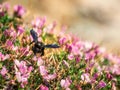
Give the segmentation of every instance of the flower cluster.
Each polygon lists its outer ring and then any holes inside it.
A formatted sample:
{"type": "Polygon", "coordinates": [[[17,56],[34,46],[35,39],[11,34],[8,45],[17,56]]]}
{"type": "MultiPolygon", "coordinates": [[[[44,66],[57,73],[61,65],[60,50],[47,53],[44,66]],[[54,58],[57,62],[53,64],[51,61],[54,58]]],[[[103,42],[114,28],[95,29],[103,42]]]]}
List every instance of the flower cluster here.
{"type": "Polygon", "coordinates": [[[21,5],[17,5],[14,7],[14,11],[12,16],[9,15],[9,4],[3,4],[1,5],[0,6],[0,89],[11,90],[20,90],[18,89],[27,90],[81,90],[113,90],[120,89],[119,84],[120,86],[120,58],[114,55],[107,53],[104,48],[91,42],[81,40],[75,36],[70,34],[66,34],[65,31],[66,27],[62,27],[60,31],[56,30],[55,31],[56,22],[54,22],[48,25],[46,23],[46,17],[40,18],[41,17],[34,19],[31,23],[31,27],[28,28],[34,29],[37,32],[38,36],[38,40],[45,43],[46,44],[52,43],[56,43],[60,45],[60,48],[56,49],[45,49],[45,54],[44,56],[36,55],[32,52],[32,45],[29,44],[33,41],[33,39],[30,34],[30,30],[24,26],[28,25],[23,21],[23,15],[24,15],[26,11],[21,5]]]}

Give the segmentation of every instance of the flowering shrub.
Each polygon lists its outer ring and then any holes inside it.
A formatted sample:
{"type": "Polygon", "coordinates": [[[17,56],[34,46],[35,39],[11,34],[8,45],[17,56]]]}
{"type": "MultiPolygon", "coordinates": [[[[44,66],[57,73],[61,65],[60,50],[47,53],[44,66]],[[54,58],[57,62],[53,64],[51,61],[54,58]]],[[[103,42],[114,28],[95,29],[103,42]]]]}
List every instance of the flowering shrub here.
{"type": "Polygon", "coordinates": [[[0,7],[0,61],[0,89],[11,90],[63,90],[61,89],[68,90],[113,90],[120,89],[120,58],[114,55],[106,53],[105,49],[93,43],[86,41],[82,41],[76,37],[72,35],[68,34],[65,34],[64,30],[64,26],[61,31],[55,30],[56,23],[54,21],[52,24],[48,25],[46,23],[46,18],[36,18],[36,19],[32,21],[31,27],[37,32],[39,37],[38,40],[44,42],[45,44],[52,43],[56,43],[60,45],[60,48],[56,49],[45,49],[45,55],[43,56],[38,55],[40,54],[35,55],[32,51],[32,45],[29,45],[33,40],[30,34],[30,26],[29,28],[25,28],[27,24],[25,24],[22,17],[26,11],[22,6],[18,5],[17,4],[14,8],[13,16],[9,15],[9,5],[7,4],[2,4],[0,7]]]}

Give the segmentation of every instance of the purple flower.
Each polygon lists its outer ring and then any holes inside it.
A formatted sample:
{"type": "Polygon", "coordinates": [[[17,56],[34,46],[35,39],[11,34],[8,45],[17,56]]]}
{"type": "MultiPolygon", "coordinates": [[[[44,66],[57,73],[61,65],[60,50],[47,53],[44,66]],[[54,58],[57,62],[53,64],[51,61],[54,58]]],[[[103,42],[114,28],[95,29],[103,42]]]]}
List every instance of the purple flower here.
{"type": "Polygon", "coordinates": [[[3,17],[5,14],[3,11],[0,11],[0,17],[3,17]]]}
{"type": "Polygon", "coordinates": [[[106,86],[106,83],[104,81],[100,81],[98,84],[98,88],[102,88],[106,86]]]}
{"type": "Polygon", "coordinates": [[[68,51],[69,52],[73,51],[72,50],[72,45],[70,44],[66,44],[66,48],[68,51]]]}
{"type": "Polygon", "coordinates": [[[106,74],[107,79],[111,80],[113,77],[108,71],[106,74]]]}
{"type": "Polygon", "coordinates": [[[1,75],[4,76],[8,73],[8,71],[5,66],[3,66],[1,71],[0,72],[1,75]]]}
{"type": "Polygon", "coordinates": [[[44,85],[40,85],[40,89],[38,90],[49,90],[49,88],[48,87],[44,85]]]}
{"type": "Polygon", "coordinates": [[[20,18],[25,14],[26,10],[20,5],[15,5],[14,8],[14,12],[15,16],[20,17],[20,18]]]}
{"type": "Polygon", "coordinates": [[[93,77],[95,78],[93,79],[97,79],[99,76],[98,72],[97,74],[96,72],[93,77]]]}

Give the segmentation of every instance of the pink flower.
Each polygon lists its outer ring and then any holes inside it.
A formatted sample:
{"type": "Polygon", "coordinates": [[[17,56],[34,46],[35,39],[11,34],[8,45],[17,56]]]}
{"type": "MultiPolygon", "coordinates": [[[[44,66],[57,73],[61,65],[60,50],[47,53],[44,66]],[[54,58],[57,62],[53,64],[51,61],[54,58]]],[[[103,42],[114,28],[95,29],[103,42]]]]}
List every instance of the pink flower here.
{"type": "Polygon", "coordinates": [[[39,67],[40,73],[43,77],[44,76],[48,74],[48,72],[45,67],[46,66],[41,66],[39,67]]]}
{"type": "Polygon", "coordinates": [[[25,13],[27,11],[20,5],[15,5],[14,7],[14,11],[15,15],[21,18],[25,13]]]}
{"type": "Polygon", "coordinates": [[[5,14],[3,11],[0,11],[0,17],[3,17],[5,14]]]}
{"type": "Polygon", "coordinates": [[[100,81],[98,84],[98,88],[102,88],[106,86],[106,83],[104,81],[100,81]]]}
{"type": "Polygon", "coordinates": [[[93,47],[93,43],[89,42],[85,41],[87,42],[84,42],[84,47],[86,50],[86,51],[91,49],[93,47]]]}
{"type": "Polygon", "coordinates": [[[14,60],[15,65],[18,67],[20,66],[20,62],[16,59],[17,60],[14,60]]]}
{"type": "Polygon", "coordinates": [[[2,4],[4,11],[8,11],[9,7],[10,9],[10,4],[8,3],[3,3],[3,6],[2,4]]]}
{"type": "Polygon", "coordinates": [[[29,68],[28,66],[28,72],[27,70],[28,73],[32,72],[33,68],[31,65],[29,68]]]}
{"type": "Polygon", "coordinates": [[[8,71],[5,66],[3,66],[1,71],[0,72],[1,75],[4,76],[6,75],[8,71]]]}
{"type": "Polygon", "coordinates": [[[0,52],[0,61],[3,61],[9,58],[9,55],[8,54],[4,55],[0,52]]]}
{"type": "Polygon", "coordinates": [[[27,66],[25,61],[21,61],[19,62],[18,60],[14,60],[15,65],[17,66],[21,74],[25,74],[30,72],[34,69],[33,68],[32,66],[28,67],[27,66]]]}
{"type": "Polygon", "coordinates": [[[106,74],[107,79],[111,80],[113,77],[108,71],[106,74]]]}
{"type": "Polygon", "coordinates": [[[7,29],[3,32],[5,36],[10,36],[11,30],[7,29]]]}
{"type": "Polygon", "coordinates": [[[29,51],[30,47],[31,46],[26,46],[28,47],[24,47],[20,48],[20,53],[25,56],[27,56],[31,53],[29,53],[30,49],[29,51]]]}
{"type": "Polygon", "coordinates": [[[43,63],[43,60],[39,57],[37,61],[37,65],[39,66],[43,65],[44,61],[43,63]]]}
{"type": "Polygon", "coordinates": [[[47,80],[52,80],[56,78],[57,76],[57,74],[55,73],[53,74],[49,74],[45,76],[42,77],[47,80]]]}
{"type": "Polygon", "coordinates": [[[81,79],[87,83],[89,83],[91,80],[90,81],[90,77],[89,73],[84,73],[81,75],[81,79]]]}
{"type": "Polygon", "coordinates": [[[11,40],[7,40],[6,43],[7,48],[8,47],[12,47],[13,46],[13,42],[11,40]]]}
{"type": "Polygon", "coordinates": [[[16,77],[18,81],[18,82],[22,82],[22,77],[20,72],[16,72],[16,77]]]}
{"type": "Polygon", "coordinates": [[[59,39],[59,42],[61,45],[65,43],[67,40],[65,37],[63,37],[59,39]]]}
{"type": "Polygon", "coordinates": [[[12,50],[17,52],[15,53],[18,53],[18,46],[12,46],[12,50]]]}
{"type": "Polygon", "coordinates": [[[53,22],[53,23],[49,25],[45,28],[43,29],[45,33],[46,32],[50,34],[53,34],[54,33],[54,29],[56,26],[56,22],[53,22]]]}
{"type": "Polygon", "coordinates": [[[70,68],[69,63],[67,61],[63,60],[63,64],[68,68],[70,68]]]}
{"type": "Polygon", "coordinates": [[[78,55],[74,58],[76,59],[76,63],[79,63],[81,59],[81,57],[82,56],[78,55]]]}
{"type": "Polygon", "coordinates": [[[5,56],[4,54],[3,61],[9,58],[10,57],[7,53],[5,56]]]}
{"type": "Polygon", "coordinates": [[[72,53],[68,55],[68,59],[71,60],[75,59],[74,58],[74,55],[72,53]]]}
{"type": "Polygon", "coordinates": [[[96,54],[104,54],[106,50],[104,47],[99,47],[95,49],[96,54]]]}
{"type": "Polygon", "coordinates": [[[15,67],[16,73],[15,71],[16,77],[18,82],[21,83],[21,86],[23,89],[28,82],[28,79],[30,75],[31,71],[32,73],[33,67],[31,66],[27,67],[29,66],[27,66],[25,61],[20,61],[20,62],[17,60],[14,61],[15,65],[15,67]]]}
{"type": "Polygon", "coordinates": [[[37,57],[35,56],[31,59],[33,59],[33,61],[37,61],[37,57]]]}
{"type": "Polygon", "coordinates": [[[113,82],[112,85],[112,90],[117,90],[117,88],[115,84],[115,82],[113,82]]]}
{"type": "Polygon", "coordinates": [[[26,62],[22,61],[21,61],[19,66],[17,67],[19,67],[19,71],[23,74],[24,74],[28,71],[27,70],[26,62]]]}
{"type": "Polygon", "coordinates": [[[61,85],[61,87],[65,88],[67,90],[67,87],[68,89],[72,82],[72,81],[68,78],[65,79],[62,79],[60,83],[61,85]]]}
{"type": "Polygon", "coordinates": [[[2,61],[4,57],[4,56],[0,51],[0,61],[2,61]]]}
{"type": "Polygon", "coordinates": [[[28,76],[25,76],[20,73],[21,72],[16,72],[16,77],[19,83],[20,82],[21,82],[21,86],[23,89],[28,82],[27,79],[28,81],[28,76]]]}
{"type": "Polygon", "coordinates": [[[48,87],[44,85],[40,85],[40,90],[49,90],[49,88],[48,87]]]}
{"type": "Polygon", "coordinates": [[[34,28],[38,28],[39,29],[43,27],[46,21],[46,17],[42,18],[38,18],[40,17],[36,18],[36,19],[32,21],[32,24],[34,28]]]}
{"type": "Polygon", "coordinates": [[[18,28],[17,26],[18,34],[19,35],[20,35],[25,31],[23,27],[19,26],[18,28]]]}
{"type": "Polygon", "coordinates": [[[87,61],[95,58],[96,54],[96,52],[95,54],[92,50],[91,52],[85,53],[85,60],[87,61]]]}
{"type": "Polygon", "coordinates": [[[116,56],[112,54],[106,54],[104,57],[109,60],[111,60],[109,61],[115,64],[120,64],[120,57],[116,56]]]}
{"type": "Polygon", "coordinates": [[[97,79],[99,76],[98,72],[97,74],[96,72],[93,77],[95,78],[93,79],[97,79]]]}
{"type": "Polygon", "coordinates": [[[79,47],[74,44],[66,44],[66,48],[68,49],[69,53],[72,53],[74,55],[81,55],[81,52],[79,47]]]}
{"type": "Polygon", "coordinates": [[[110,70],[113,74],[120,75],[120,66],[116,64],[112,65],[112,66],[107,69],[110,70]]]}

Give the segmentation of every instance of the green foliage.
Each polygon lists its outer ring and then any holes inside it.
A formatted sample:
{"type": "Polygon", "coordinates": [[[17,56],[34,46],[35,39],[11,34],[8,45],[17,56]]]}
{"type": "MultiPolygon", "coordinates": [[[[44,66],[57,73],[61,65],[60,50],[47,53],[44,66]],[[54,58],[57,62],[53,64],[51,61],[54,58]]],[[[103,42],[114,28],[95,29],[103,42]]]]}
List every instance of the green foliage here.
{"type": "Polygon", "coordinates": [[[14,44],[16,46],[20,46],[20,42],[17,38],[14,44]]]}
{"type": "Polygon", "coordinates": [[[3,42],[7,41],[6,40],[4,33],[1,37],[1,41],[3,42]]]}
{"type": "Polygon", "coordinates": [[[109,61],[106,57],[103,62],[103,65],[109,65],[109,61]]]}
{"type": "Polygon", "coordinates": [[[4,16],[0,18],[0,23],[4,24],[2,25],[8,24],[12,21],[12,17],[11,19],[6,13],[4,16]]]}

